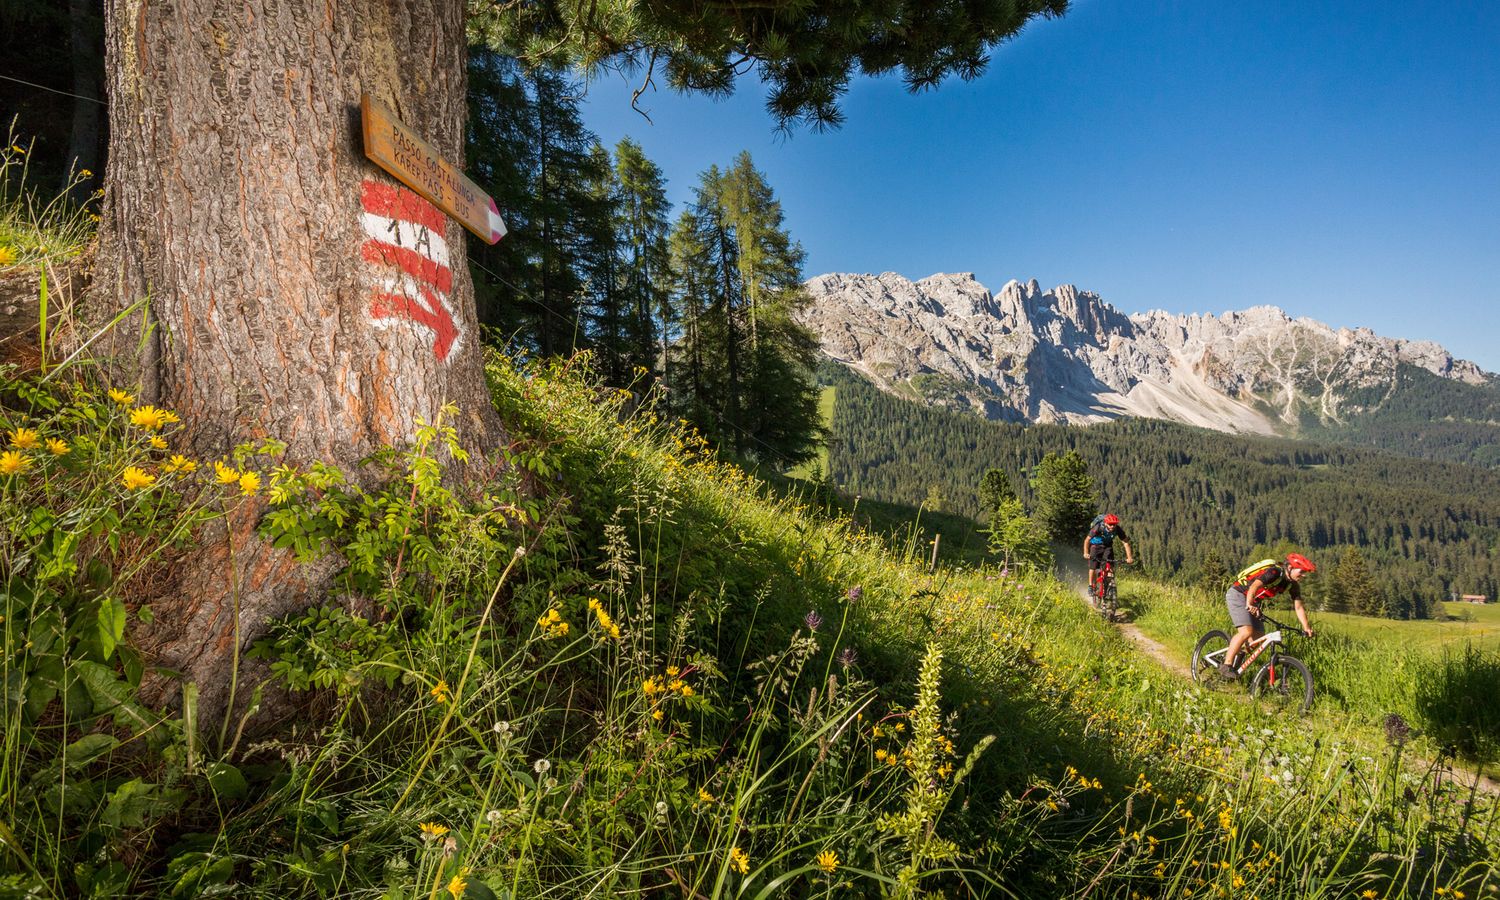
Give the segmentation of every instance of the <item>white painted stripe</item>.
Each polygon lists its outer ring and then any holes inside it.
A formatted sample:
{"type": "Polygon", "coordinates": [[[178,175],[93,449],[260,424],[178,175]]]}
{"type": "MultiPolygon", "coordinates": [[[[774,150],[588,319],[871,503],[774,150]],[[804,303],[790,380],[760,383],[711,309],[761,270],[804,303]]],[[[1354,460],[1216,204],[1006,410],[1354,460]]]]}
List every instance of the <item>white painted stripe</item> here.
{"type": "Polygon", "coordinates": [[[416,223],[363,212],[361,218],[363,229],[369,237],[412,250],[444,266],[450,266],[449,249],[442,235],[416,223]]]}

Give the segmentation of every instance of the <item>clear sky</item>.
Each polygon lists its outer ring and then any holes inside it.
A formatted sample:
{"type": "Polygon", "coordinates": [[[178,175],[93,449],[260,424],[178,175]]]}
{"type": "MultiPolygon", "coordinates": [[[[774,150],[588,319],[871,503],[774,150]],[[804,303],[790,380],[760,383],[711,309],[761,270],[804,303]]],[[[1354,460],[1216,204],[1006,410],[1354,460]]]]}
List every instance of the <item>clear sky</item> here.
{"type": "Polygon", "coordinates": [[[997,49],[984,77],[913,96],[895,79],[857,80],[842,104],[849,121],[838,131],[779,134],[753,79],[726,101],[657,91],[641,98],[651,123],[629,108],[630,86],[608,74],[589,87],[584,120],[608,146],[628,134],[665,170],[674,203],[686,202],[700,172],[748,150],[783,202],[788,229],[807,251],[806,274],[894,271],[915,279],[939,272],[972,272],[993,291],[1012,278],[1091,289],[1122,311],[1219,312],[1266,303],[1340,327],[1367,326],[1388,337],[1433,340],[1493,373],[1500,367],[1500,2],[1417,3],[1383,0],[1280,0],[1273,2],[1076,0],[1065,18],[1033,21],[1017,39],[997,49]]]}

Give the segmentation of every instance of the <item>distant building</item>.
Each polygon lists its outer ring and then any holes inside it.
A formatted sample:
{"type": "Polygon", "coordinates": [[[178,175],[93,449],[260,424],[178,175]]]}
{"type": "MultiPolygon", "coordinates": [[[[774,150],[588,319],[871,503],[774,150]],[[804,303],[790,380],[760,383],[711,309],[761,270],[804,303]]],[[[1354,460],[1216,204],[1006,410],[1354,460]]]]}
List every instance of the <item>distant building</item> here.
{"type": "Polygon", "coordinates": [[[1460,596],[1459,601],[1474,604],[1485,604],[1487,601],[1487,595],[1480,595],[1466,594],[1460,596]]]}

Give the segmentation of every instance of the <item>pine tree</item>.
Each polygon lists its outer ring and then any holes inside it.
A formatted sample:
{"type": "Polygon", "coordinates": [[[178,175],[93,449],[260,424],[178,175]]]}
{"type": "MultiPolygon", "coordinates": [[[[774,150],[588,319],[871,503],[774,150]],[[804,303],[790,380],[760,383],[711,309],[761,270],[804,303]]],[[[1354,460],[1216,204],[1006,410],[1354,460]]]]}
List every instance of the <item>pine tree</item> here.
{"type": "Polygon", "coordinates": [[[1001,557],[1003,565],[1007,568],[1049,568],[1054,560],[1045,529],[1027,514],[1021,501],[1014,497],[1003,498],[994,508],[988,530],[990,551],[1001,557]]]}
{"type": "Polygon", "coordinates": [[[978,491],[982,514],[992,520],[1001,502],[1017,498],[1008,476],[1003,470],[992,468],[986,471],[981,480],[978,491]]]}
{"type": "Polygon", "coordinates": [[[1388,607],[1387,602],[1373,578],[1363,555],[1357,547],[1350,547],[1341,557],[1332,575],[1331,581],[1336,584],[1350,611],[1369,616],[1388,616],[1391,611],[1388,607]]]}
{"type": "Polygon", "coordinates": [[[1036,498],[1036,516],[1052,539],[1067,542],[1081,541],[1087,531],[1098,506],[1098,497],[1091,477],[1083,460],[1075,450],[1070,450],[1060,456],[1049,452],[1036,467],[1031,482],[1036,498]]]}
{"type": "Polygon", "coordinates": [[[666,360],[666,349],[677,316],[671,302],[670,255],[668,245],[670,204],[667,199],[665,179],[658,165],[647,158],[639,145],[625,137],[615,149],[615,175],[619,192],[617,227],[622,254],[623,298],[626,314],[627,362],[631,369],[643,369],[658,375],[666,360]]]}
{"type": "Polygon", "coordinates": [[[1197,583],[1203,590],[1221,594],[1227,589],[1233,577],[1233,573],[1228,568],[1216,547],[1210,546],[1204,553],[1200,561],[1197,576],[1197,583]]]}

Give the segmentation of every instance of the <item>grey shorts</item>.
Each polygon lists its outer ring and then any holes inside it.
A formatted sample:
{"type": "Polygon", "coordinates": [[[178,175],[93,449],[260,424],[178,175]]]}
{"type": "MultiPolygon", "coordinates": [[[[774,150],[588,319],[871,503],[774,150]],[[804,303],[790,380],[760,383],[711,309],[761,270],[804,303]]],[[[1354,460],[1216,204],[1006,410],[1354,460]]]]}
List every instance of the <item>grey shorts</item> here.
{"type": "Polygon", "coordinates": [[[1231,621],[1235,627],[1249,626],[1259,628],[1259,621],[1252,616],[1248,608],[1245,594],[1231,587],[1226,593],[1225,600],[1231,621]]]}

